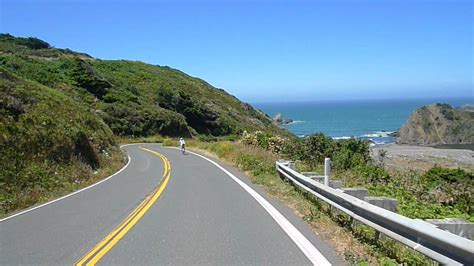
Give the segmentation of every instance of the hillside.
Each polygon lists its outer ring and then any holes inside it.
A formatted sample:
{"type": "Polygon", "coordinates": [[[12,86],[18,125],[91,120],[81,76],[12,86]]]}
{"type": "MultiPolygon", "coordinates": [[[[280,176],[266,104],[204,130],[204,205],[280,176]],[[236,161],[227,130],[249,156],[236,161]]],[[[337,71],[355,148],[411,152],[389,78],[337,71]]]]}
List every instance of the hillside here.
{"type": "Polygon", "coordinates": [[[433,104],[417,109],[410,117],[408,121],[400,130],[400,135],[397,139],[397,143],[402,144],[435,145],[433,144],[465,144],[474,143],[474,113],[465,109],[456,109],[447,104],[433,104]]]}
{"type": "Polygon", "coordinates": [[[221,136],[257,130],[290,134],[272,122],[269,117],[222,90],[213,87],[204,81],[172,68],[122,60],[102,60],[66,49],[56,49],[46,42],[35,38],[19,38],[6,34],[0,34],[0,205],[3,214],[45,200],[49,197],[72,190],[90,181],[112,164],[119,165],[122,158],[115,144],[116,136],[144,136],[157,135],[190,137],[197,134],[221,136]]]}
{"type": "Polygon", "coordinates": [[[0,206],[3,213],[30,205],[44,200],[61,191],[69,191],[80,186],[99,176],[95,175],[98,170],[120,164],[121,156],[114,144],[114,135],[107,125],[93,112],[85,105],[72,99],[60,91],[54,90],[32,81],[28,81],[0,67],[0,206]]]}
{"type": "Polygon", "coordinates": [[[46,42],[33,38],[17,38],[3,33],[0,37],[0,66],[24,78],[63,92],[75,100],[85,103],[100,116],[116,135],[145,136],[155,134],[175,136],[181,135],[186,136],[201,134],[219,136],[257,130],[283,132],[266,115],[225,92],[224,90],[215,88],[201,79],[195,78],[175,69],[138,62],[122,60],[102,60],[93,58],[86,54],[74,52],[70,50],[53,48],[46,42]]]}

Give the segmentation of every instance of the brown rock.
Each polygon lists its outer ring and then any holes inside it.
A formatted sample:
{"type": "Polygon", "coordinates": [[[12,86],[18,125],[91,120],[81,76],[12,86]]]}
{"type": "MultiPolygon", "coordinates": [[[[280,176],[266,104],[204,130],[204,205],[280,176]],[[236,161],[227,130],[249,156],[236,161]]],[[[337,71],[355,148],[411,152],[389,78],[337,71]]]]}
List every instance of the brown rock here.
{"type": "Polygon", "coordinates": [[[436,144],[465,144],[474,143],[474,113],[454,108],[447,104],[432,104],[418,109],[411,115],[408,121],[400,130],[400,135],[397,139],[397,143],[402,144],[433,145],[436,144]]]}

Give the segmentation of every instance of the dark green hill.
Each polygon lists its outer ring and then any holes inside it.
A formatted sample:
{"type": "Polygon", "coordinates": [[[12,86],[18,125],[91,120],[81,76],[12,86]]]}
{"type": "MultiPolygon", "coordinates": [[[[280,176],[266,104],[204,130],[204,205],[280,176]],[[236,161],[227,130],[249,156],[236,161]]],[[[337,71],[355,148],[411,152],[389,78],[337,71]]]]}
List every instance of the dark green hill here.
{"type": "Polygon", "coordinates": [[[78,101],[84,102],[102,118],[115,134],[122,135],[145,136],[155,134],[175,136],[181,135],[188,136],[198,134],[219,136],[257,130],[283,132],[267,116],[222,90],[213,87],[204,81],[168,67],[156,66],[139,62],[121,60],[115,61],[95,59],[85,54],[76,53],[69,50],[52,48],[48,43],[34,38],[18,38],[3,34],[0,38],[0,66],[24,78],[63,92],[78,101]]]}

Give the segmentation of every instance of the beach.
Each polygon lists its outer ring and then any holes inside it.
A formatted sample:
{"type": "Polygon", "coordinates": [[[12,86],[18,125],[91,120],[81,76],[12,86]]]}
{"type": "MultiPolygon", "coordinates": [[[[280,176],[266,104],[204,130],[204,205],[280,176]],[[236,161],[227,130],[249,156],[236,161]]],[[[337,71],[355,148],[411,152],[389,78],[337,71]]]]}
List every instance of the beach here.
{"type": "Polygon", "coordinates": [[[474,172],[474,151],[466,149],[441,149],[424,146],[402,145],[391,143],[390,144],[380,145],[371,148],[371,155],[374,160],[382,164],[389,170],[402,171],[407,171],[411,170],[420,171],[425,171],[436,165],[449,168],[460,168],[470,172],[474,172]],[[383,159],[379,155],[382,150],[387,151],[383,159]]]}

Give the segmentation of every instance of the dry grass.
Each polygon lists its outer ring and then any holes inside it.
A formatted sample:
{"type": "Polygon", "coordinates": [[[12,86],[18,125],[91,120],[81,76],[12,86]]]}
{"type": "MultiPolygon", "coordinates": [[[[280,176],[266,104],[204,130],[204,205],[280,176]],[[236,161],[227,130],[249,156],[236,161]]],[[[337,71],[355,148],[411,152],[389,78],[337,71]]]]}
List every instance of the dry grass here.
{"type": "Polygon", "coordinates": [[[155,136],[141,137],[117,137],[117,142],[120,143],[163,143],[163,142],[166,138],[163,137],[159,135],[153,135],[155,136]]]}
{"type": "Polygon", "coordinates": [[[90,166],[86,165],[78,159],[73,160],[69,165],[59,169],[55,174],[60,177],[60,180],[63,180],[61,186],[54,190],[46,192],[36,193],[31,192],[24,195],[17,195],[17,203],[15,208],[8,211],[0,213],[0,218],[3,218],[23,209],[50,201],[65,195],[77,190],[88,186],[111,175],[116,172],[126,164],[126,159],[121,151],[117,148],[110,148],[107,153],[100,154],[99,157],[101,167],[94,171],[90,166]]]}

